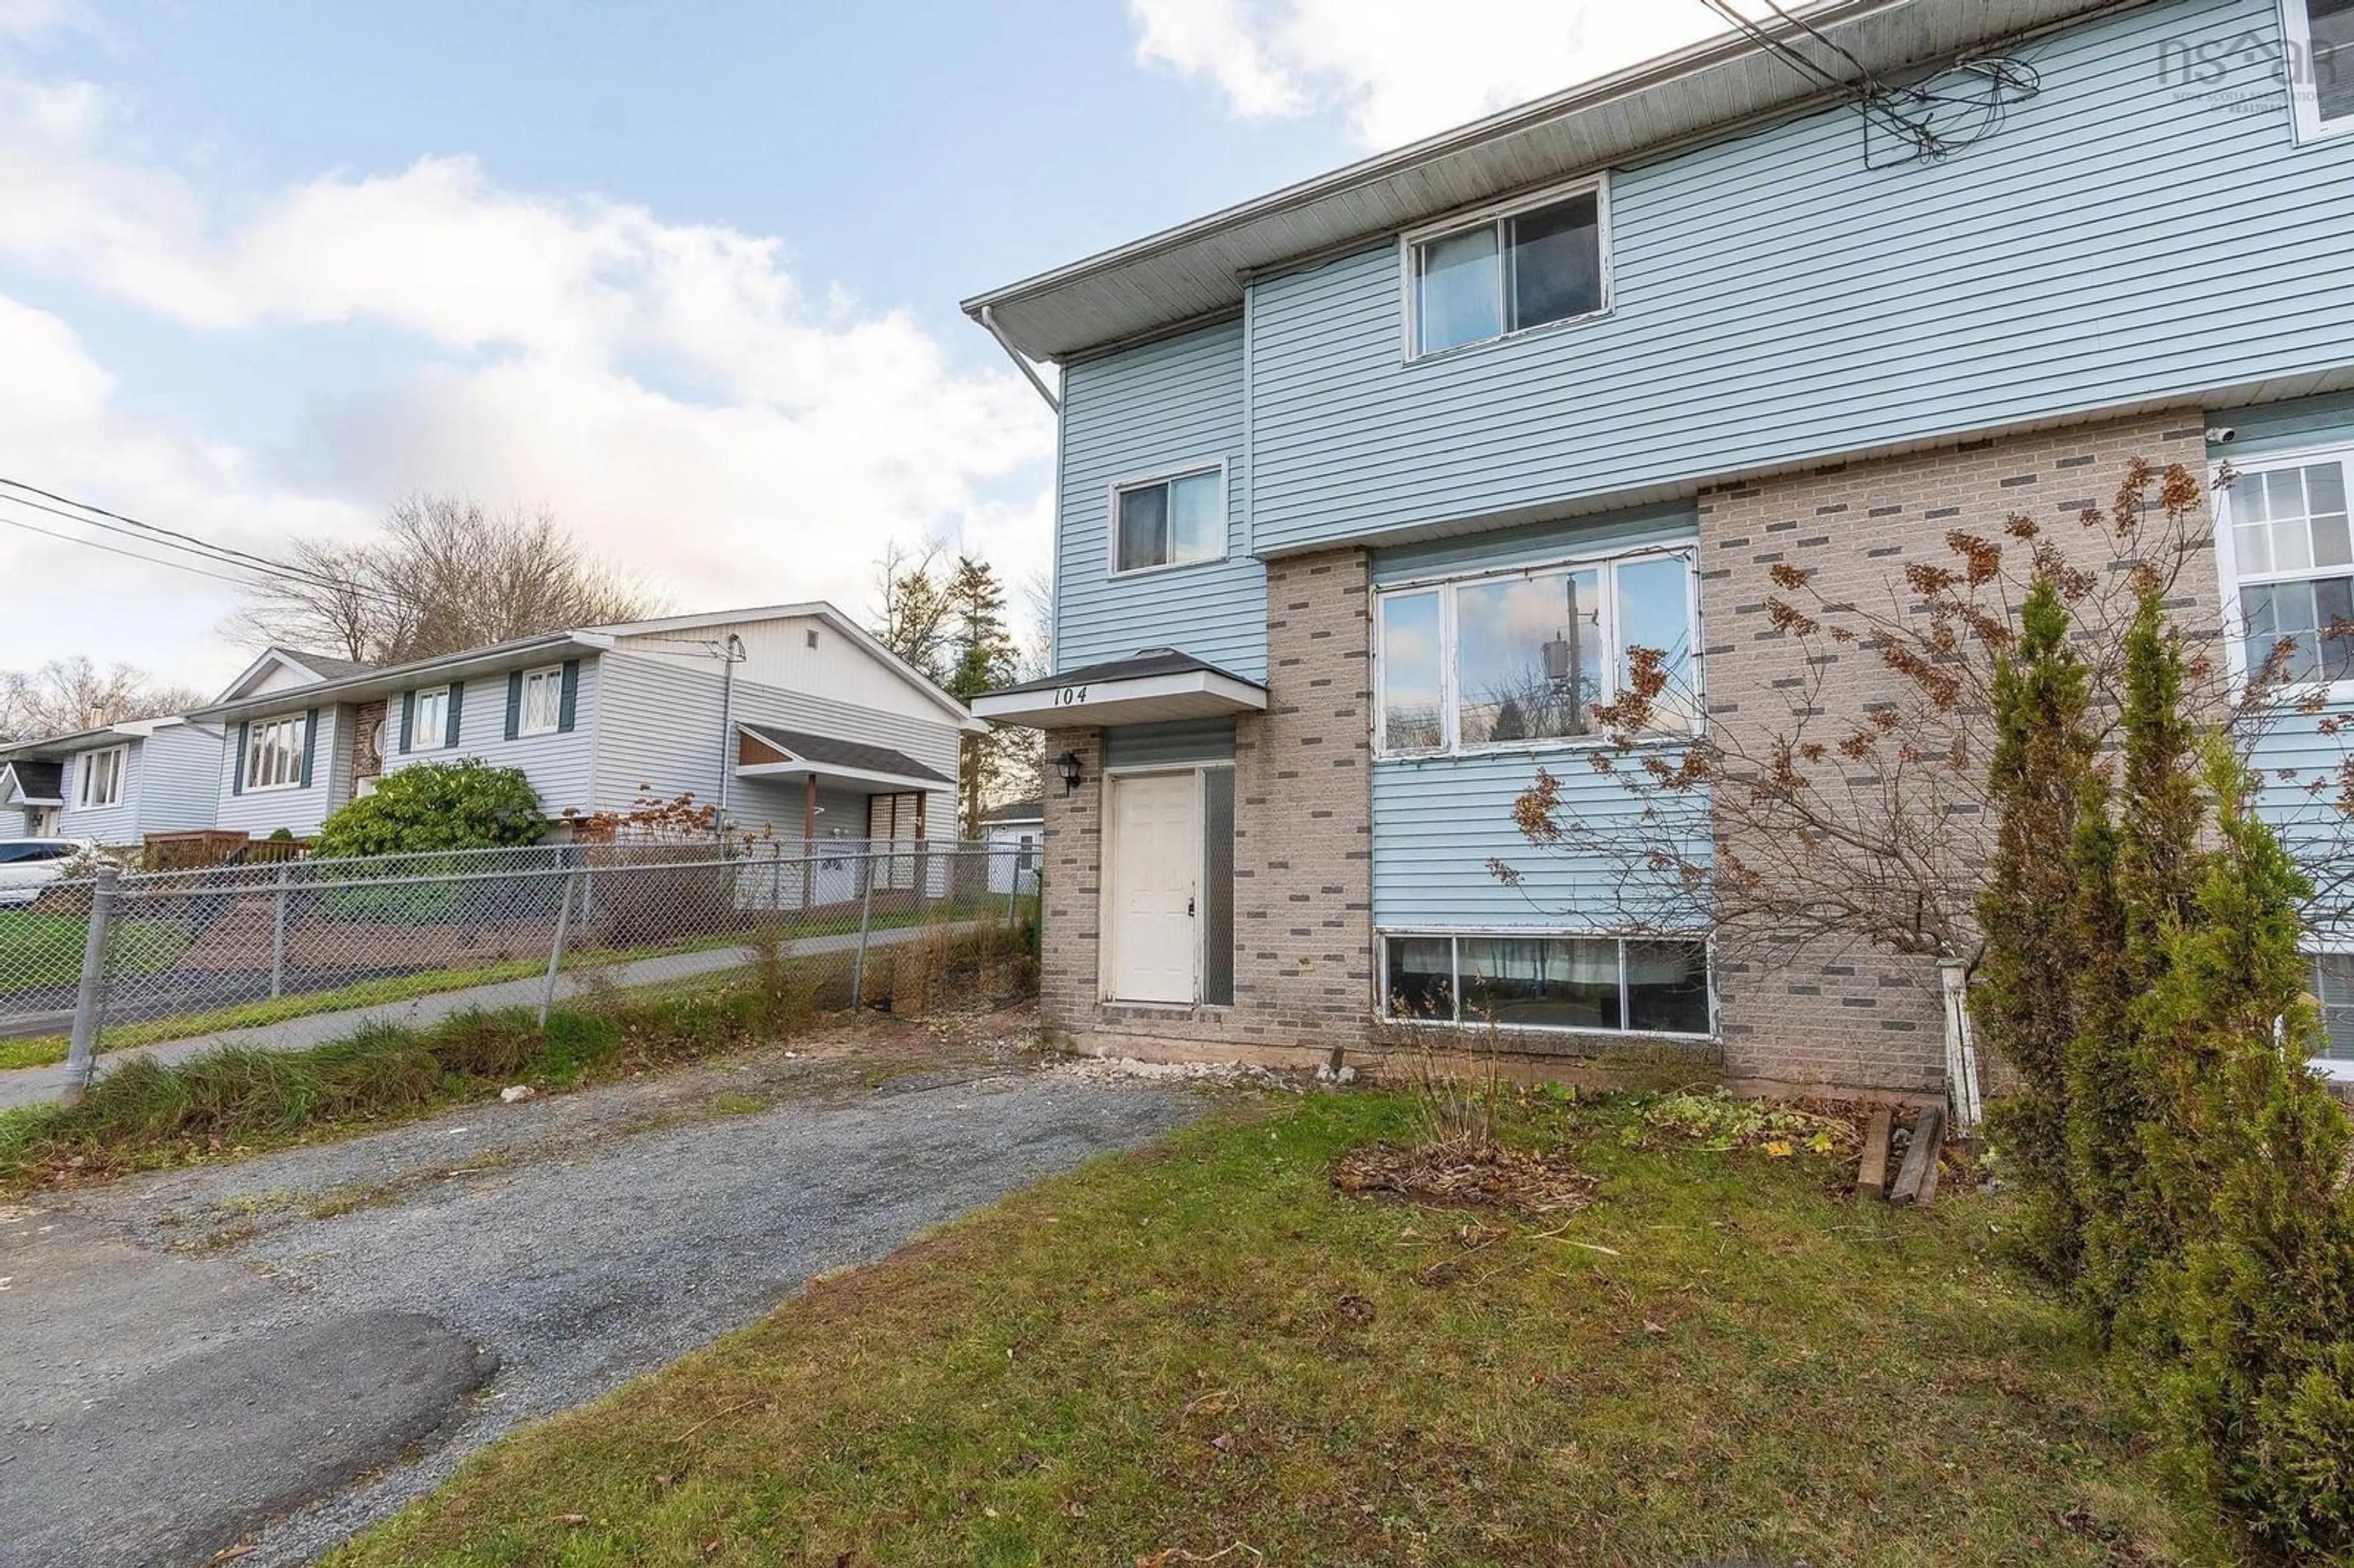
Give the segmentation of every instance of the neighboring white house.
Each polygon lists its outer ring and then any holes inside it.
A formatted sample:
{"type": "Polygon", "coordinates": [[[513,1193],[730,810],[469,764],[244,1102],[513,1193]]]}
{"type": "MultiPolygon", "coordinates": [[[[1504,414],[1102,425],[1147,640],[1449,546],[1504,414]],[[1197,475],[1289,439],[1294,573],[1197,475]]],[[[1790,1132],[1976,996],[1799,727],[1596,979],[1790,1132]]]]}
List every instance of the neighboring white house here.
{"type": "Polygon", "coordinates": [[[952,837],[959,737],[987,726],[832,605],[813,601],[557,631],[425,661],[305,680],[304,656],[270,650],[196,718],[220,726],[229,740],[217,760],[217,826],[263,835],[280,828],[308,836],[330,812],[405,766],[468,757],[524,770],[550,817],[628,810],[641,800],[692,795],[744,830],[771,829],[780,840],[952,837]]]}
{"type": "Polygon", "coordinates": [[[996,853],[991,855],[990,889],[995,893],[1010,893],[1018,885],[1023,893],[1036,892],[1044,829],[1044,800],[1032,799],[995,808],[983,815],[983,837],[996,853]]]}
{"type": "Polygon", "coordinates": [[[111,846],[134,846],[147,834],[211,827],[223,742],[221,729],[180,716],[165,716],[104,726],[79,733],[0,748],[0,833],[89,839],[111,846]]]}

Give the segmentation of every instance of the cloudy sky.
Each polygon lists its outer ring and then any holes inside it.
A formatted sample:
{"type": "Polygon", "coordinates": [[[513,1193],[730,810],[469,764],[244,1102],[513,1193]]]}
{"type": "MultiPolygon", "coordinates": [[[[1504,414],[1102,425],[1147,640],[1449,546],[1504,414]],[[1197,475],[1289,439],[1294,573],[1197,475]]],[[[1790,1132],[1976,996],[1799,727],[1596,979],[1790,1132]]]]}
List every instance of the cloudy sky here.
{"type": "MultiPolygon", "coordinates": [[[[1020,579],[1046,560],[1052,425],[1044,405],[954,305],[965,296],[1705,35],[1712,20],[1699,1],[1456,0],[1439,30],[1419,0],[917,0],[883,9],[813,0],[513,0],[364,6],[158,0],[0,0],[0,475],[268,556],[294,535],[363,535],[390,499],[422,490],[551,510],[599,553],[654,581],[681,610],[824,597],[863,610],[871,561],[888,539],[946,535],[1020,579]]],[[[0,670],[79,652],[212,686],[246,662],[221,632],[236,588],[34,534],[32,527],[126,544],[14,503],[0,510],[0,670]]]]}

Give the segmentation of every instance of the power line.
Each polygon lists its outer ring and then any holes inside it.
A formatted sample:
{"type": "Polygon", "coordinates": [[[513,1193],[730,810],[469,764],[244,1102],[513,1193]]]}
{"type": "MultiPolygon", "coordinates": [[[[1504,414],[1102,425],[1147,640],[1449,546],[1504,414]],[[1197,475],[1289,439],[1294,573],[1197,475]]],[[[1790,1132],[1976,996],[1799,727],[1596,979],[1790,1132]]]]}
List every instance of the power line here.
{"type": "Polygon", "coordinates": [[[1855,81],[1842,77],[1744,15],[1729,0],[1701,0],[1702,4],[1747,38],[1781,59],[1808,81],[1851,98],[1867,122],[1878,118],[1891,132],[1913,146],[1923,160],[1941,158],[1952,150],[1936,130],[1926,122],[1907,117],[1893,107],[1893,95],[1857,57],[1805,21],[1786,11],[1774,0],[1762,1],[1787,27],[1833,51],[1861,73],[1855,81]]]}
{"type": "Polygon", "coordinates": [[[0,515],[0,524],[52,539],[79,545],[149,564],[182,571],[245,588],[253,586],[249,579],[237,578],[205,570],[184,562],[143,555],[98,541],[49,530],[18,519],[0,515]]]}
{"type": "MultiPolygon", "coordinates": [[[[291,586],[350,594],[397,609],[398,599],[357,583],[343,582],[299,566],[207,540],[197,535],[153,524],[51,492],[30,483],[0,476],[0,485],[60,503],[54,506],[19,495],[0,493],[1,500],[90,527],[146,542],[151,535],[155,545],[291,586]]],[[[116,549],[111,552],[174,567],[181,563],[116,549]]],[[[50,534],[51,537],[103,547],[91,541],[71,535],[50,534]]]]}
{"type": "Polygon", "coordinates": [[[22,491],[141,531],[186,542],[206,551],[243,559],[247,563],[267,569],[291,571],[302,575],[311,575],[288,564],[228,546],[215,544],[197,535],[147,523],[96,505],[69,498],[23,482],[0,476],[0,485],[22,491]]]}

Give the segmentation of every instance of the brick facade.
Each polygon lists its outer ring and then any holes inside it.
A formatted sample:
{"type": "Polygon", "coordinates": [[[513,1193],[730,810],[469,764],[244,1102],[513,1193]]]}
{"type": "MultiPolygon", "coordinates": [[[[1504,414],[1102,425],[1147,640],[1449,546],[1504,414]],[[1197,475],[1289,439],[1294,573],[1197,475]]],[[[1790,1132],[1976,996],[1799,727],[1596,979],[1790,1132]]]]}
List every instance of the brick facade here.
{"type": "MultiPolygon", "coordinates": [[[[2131,458],[2205,470],[2203,421],[2197,410],[2178,409],[2094,425],[1960,443],[1933,450],[1723,485],[1700,497],[1700,566],[1708,696],[1714,723],[1751,725],[1753,736],[1785,728],[1803,653],[1766,624],[1767,570],[1783,560],[1809,569],[1825,601],[1885,602],[1909,561],[1950,561],[1944,536],[1956,528],[1999,539],[2004,520],[2017,513],[2052,525],[2053,539],[2092,540],[2073,521],[2087,504],[2107,505],[2131,458]]],[[[1945,1038],[1939,978],[1933,959],[1893,957],[1858,944],[1826,944],[1806,953],[1745,951],[1720,944],[1717,980],[1728,1076],[1770,1084],[1930,1090],[1943,1084],[1945,1038]]],[[[1898,681],[1864,650],[1846,649],[1839,677],[1829,683],[1827,734],[1837,735],[1861,718],[1867,702],[1893,694],[1898,681]]],[[[2211,549],[2187,562],[2179,600],[2196,620],[2219,627],[2221,616],[2211,549]]]]}
{"type": "MultiPolygon", "coordinates": [[[[1192,1009],[1112,1005],[1100,1001],[1098,968],[1104,787],[1098,731],[1050,732],[1045,755],[1076,754],[1085,781],[1067,798],[1051,775],[1045,791],[1046,911],[1042,1004],[1048,1029],[1081,1051],[1167,1058],[1322,1061],[1337,1047],[1357,1057],[1376,1045],[1371,919],[1369,569],[1364,552],[1351,548],[1269,563],[1267,596],[1270,709],[1236,720],[1234,1005],[1192,1009]]],[[[2195,410],[2173,410],[2094,425],[1960,443],[1928,451],[1723,483],[1699,497],[1700,582],[1708,699],[1717,723],[1767,723],[1787,711],[1803,652],[1766,624],[1767,569],[1781,561],[1809,567],[1826,600],[1885,600],[1909,561],[1949,559],[1945,535],[1956,528],[1997,537],[2013,513],[2054,524],[2054,538],[2092,539],[2073,521],[2087,504],[2106,505],[2131,458],[2205,469],[2202,420],[2195,410]]],[[[1859,944],[1748,953],[1729,938],[1720,943],[1716,969],[1724,1076],[1744,1087],[1934,1094],[1943,1086],[1945,1022],[1935,961],[1892,957],[1859,944]]],[[[1850,648],[1826,694],[1829,733],[1840,733],[1896,682],[1865,650],[1850,648]]],[[[2194,622],[2221,625],[2211,550],[2188,562],[2178,603],[2194,622]]],[[[1539,1071],[1572,1071],[1578,1051],[1539,1071]]]]}
{"type": "Polygon", "coordinates": [[[1235,722],[1235,1004],[1194,1009],[1109,1005],[1100,1000],[1099,944],[1104,836],[1101,734],[1091,729],[1048,732],[1046,756],[1077,755],[1084,782],[1067,798],[1051,778],[1044,793],[1046,891],[1041,1007],[1047,1027],[1079,1050],[1137,1056],[1316,1060],[1364,1044],[1372,1010],[1369,579],[1364,552],[1349,548],[1269,563],[1267,591],[1269,709],[1235,722]]]}

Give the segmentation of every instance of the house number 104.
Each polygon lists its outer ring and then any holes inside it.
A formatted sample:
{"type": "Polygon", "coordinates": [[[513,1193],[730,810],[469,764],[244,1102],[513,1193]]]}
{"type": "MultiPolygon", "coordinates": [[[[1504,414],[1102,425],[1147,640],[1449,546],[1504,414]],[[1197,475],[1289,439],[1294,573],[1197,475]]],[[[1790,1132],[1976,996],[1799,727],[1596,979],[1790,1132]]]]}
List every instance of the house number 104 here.
{"type": "Polygon", "coordinates": [[[1087,689],[1087,685],[1068,686],[1058,689],[1055,697],[1055,705],[1076,705],[1086,702],[1087,689]]]}

